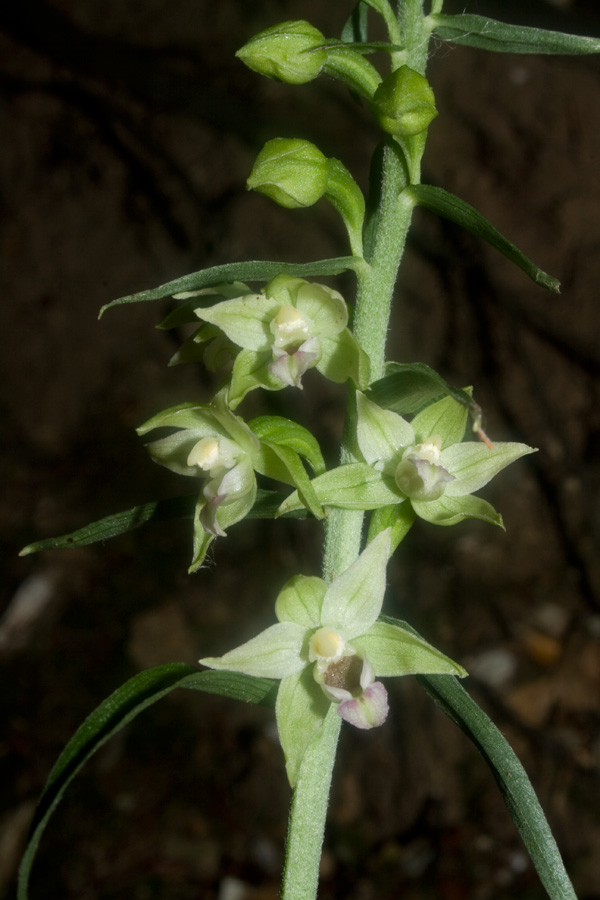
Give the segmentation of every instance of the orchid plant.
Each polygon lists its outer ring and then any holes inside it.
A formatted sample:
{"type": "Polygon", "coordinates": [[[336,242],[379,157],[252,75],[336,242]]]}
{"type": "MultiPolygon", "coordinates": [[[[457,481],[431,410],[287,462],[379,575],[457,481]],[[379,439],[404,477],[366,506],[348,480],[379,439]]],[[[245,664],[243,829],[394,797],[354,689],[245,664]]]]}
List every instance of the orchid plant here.
{"type": "MultiPolygon", "coordinates": [[[[466,669],[420,637],[410,625],[383,615],[388,561],[418,516],[429,525],[454,526],[469,518],[503,527],[500,513],[475,493],[509,465],[535,449],[516,442],[492,442],[481,429],[481,412],[469,388],[455,388],[426,365],[386,361],[385,342],[397,271],[414,208],[420,205],[455,221],[494,246],[544,288],[558,292],[558,282],[530,261],[471,206],[440,188],[421,184],[421,161],[430,124],[439,113],[425,73],[431,39],[513,53],[592,53],[600,51],[600,41],[506,24],[475,15],[443,15],[443,0],[400,0],[395,10],[387,0],[359,0],[338,38],[328,38],[304,19],[272,25],[249,40],[237,55],[254,72],[298,86],[326,73],[350,89],[369,109],[383,134],[374,155],[372,193],[367,202],[346,166],[301,138],[273,138],[261,149],[246,186],[289,209],[310,206],[324,198],[339,212],[348,234],[350,255],[301,264],[254,261],[215,266],[107,305],[173,298],[175,306],[160,326],[196,325],[171,362],[202,364],[222,372],[222,385],[209,403],[187,402],[158,413],[138,429],[154,461],[195,482],[191,572],[201,569],[213,542],[247,517],[307,515],[325,522],[322,575],[297,574],[276,595],[273,623],[256,635],[248,622],[248,641],[220,656],[201,658],[202,671],[179,663],[139,673],[94,712],[65,749],[49,779],[22,866],[19,897],[24,900],[35,849],[52,810],[83,762],[130,718],[177,686],[253,701],[273,704],[289,781],[293,789],[282,896],[288,900],[315,898],[330,783],[342,721],[360,729],[384,727],[389,711],[384,678],[413,675],[480,748],[491,766],[550,897],[575,897],[550,830],[525,773],[506,742],[460,684],[466,669]],[[338,464],[327,467],[316,438],[301,423],[267,414],[246,422],[236,411],[250,391],[300,391],[309,369],[347,388],[346,427],[338,464]],[[340,291],[316,279],[353,271],[357,284],[352,316],[340,291]],[[369,15],[381,17],[389,40],[369,40],[369,15]],[[384,61],[379,69],[366,57],[377,51],[384,61]]],[[[185,500],[151,503],[110,517],[67,536],[27,546],[23,554],[52,547],[78,546],[121,533],[151,519],[191,513],[185,500]]]]}

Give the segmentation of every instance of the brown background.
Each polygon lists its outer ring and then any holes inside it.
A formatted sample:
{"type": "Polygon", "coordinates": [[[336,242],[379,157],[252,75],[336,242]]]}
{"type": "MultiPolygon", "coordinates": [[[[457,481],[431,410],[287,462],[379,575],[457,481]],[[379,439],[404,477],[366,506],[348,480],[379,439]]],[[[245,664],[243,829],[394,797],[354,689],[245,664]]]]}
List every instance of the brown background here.
{"type": "MultiPolygon", "coordinates": [[[[21,1],[0,9],[1,360],[0,537],[5,568],[0,590],[1,717],[0,896],[13,896],[16,865],[37,796],[62,746],[93,707],[141,668],[225,651],[270,623],[276,591],[293,572],[318,573],[320,526],[312,522],[243,523],[219,543],[209,568],[188,577],[189,525],[152,527],[92,548],[17,558],[19,547],[145,500],[185,493],[192,486],[151,464],[132,430],[150,414],[182,400],[209,400],[212,384],[198,368],[167,368],[175,337],[155,329],[169,303],[120,308],[96,321],[103,302],[212,264],[251,257],[303,261],[347,252],[339,222],[325,205],[292,214],[242,190],[254,156],[266,138],[299,135],[344,160],[364,188],[376,134],[366,111],[330,80],[295,89],[258,78],[235,61],[233,53],[254,31],[285,18],[307,17],[328,35],[338,34],[351,4],[185,0],[21,1]]],[[[461,194],[564,285],[560,298],[546,294],[492,250],[427,213],[417,215],[400,281],[389,356],[429,363],[455,385],[473,384],[492,438],[523,440],[541,450],[512,468],[484,493],[504,515],[507,533],[476,523],[445,530],[416,524],[392,567],[387,607],[470,668],[469,690],[493,716],[527,765],[582,899],[600,897],[600,789],[599,343],[599,60],[537,59],[438,47],[429,69],[441,114],[432,127],[425,178],[461,194]]],[[[32,899],[253,900],[276,897],[289,798],[271,712],[215,698],[178,693],[149,710],[101,751],[74,782],[44,838],[33,875],[32,899]]],[[[346,729],[340,747],[323,863],[322,897],[352,900],[539,898],[544,895],[489,774],[464,737],[432,706],[413,679],[390,683],[392,714],[385,728],[364,734],[346,729]]],[[[309,376],[304,393],[254,398],[241,411],[283,411],[316,429],[331,463],[339,436],[341,391],[309,376]]],[[[527,15],[527,22],[600,35],[596,3],[480,3],[468,11],[527,15]]]]}

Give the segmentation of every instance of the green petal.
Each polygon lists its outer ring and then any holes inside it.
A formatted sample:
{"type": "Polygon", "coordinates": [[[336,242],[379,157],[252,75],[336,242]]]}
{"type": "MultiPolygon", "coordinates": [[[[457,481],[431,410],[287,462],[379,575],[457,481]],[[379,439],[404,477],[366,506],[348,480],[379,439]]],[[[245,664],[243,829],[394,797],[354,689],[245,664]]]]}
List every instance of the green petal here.
{"type": "MultiPolygon", "coordinates": [[[[186,464],[190,452],[194,446],[203,435],[184,430],[158,440],[148,443],[146,448],[150,456],[155,462],[168,468],[177,474],[188,476],[197,477],[201,475],[197,467],[191,467],[186,464]]],[[[216,434],[214,426],[210,434],[216,434]]]]}
{"type": "Polygon", "coordinates": [[[411,501],[413,508],[419,517],[433,524],[448,526],[457,524],[468,518],[475,518],[504,528],[502,518],[488,502],[480,498],[469,495],[462,497],[448,497],[445,493],[440,499],[433,501],[411,501]]]}
{"type": "Polygon", "coordinates": [[[327,589],[326,583],[319,577],[298,575],[291,578],[280,592],[276,601],[275,612],[279,622],[287,621],[294,622],[307,628],[316,628],[321,622],[321,608],[327,589]]]}
{"type": "Polygon", "coordinates": [[[328,588],[322,604],[321,624],[339,631],[345,639],[350,640],[359,635],[364,634],[377,618],[382,608],[386,579],[386,569],[390,551],[390,531],[386,530],[377,536],[366,548],[352,565],[336,577],[328,588]]]}
{"type": "Polygon", "coordinates": [[[367,632],[354,640],[354,646],[362,652],[371,664],[377,677],[387,677],[414,674],[449,674],[463,677],[468,674],[465,669],[421,638],[395,625],[377,620],[367,632]]]}
{"type": "Polygon", "coordinates": [[[475,492],[485,485],[500,471],[522,456],[535,452],[535,448],[519,443],[505,442],[496,443],[491,449],[482,443],[472,442],[464,442],[447,448],[441,455],[440,463],[454,476],[455,480],[447,484],[445,492],[446,497],[460,497],[475,492]]]}
{"type": "Polygon", "coordinates": [[[204,658],[199,661],[210,668],[240,672],[261,677],[280,678],[299,672],[307,665],[303,652],[307,631],[303,626],[292,622],[282,622],[271,626],[249,641],[218,658],[204,658]]]}
{"type": "MultiPolygon", "coordinates": [[[[352,463],[330,470],[312,480],[311,484],[321,505],[326,506],[334,506],[346,509],[373,509],[395,503],[401,503],[405,498],[399,492],[393,479],[386,477],[369,465],[362,463],[352,463]]],[[[278,511],[278,516],[304,507],[296,491],[283,501],[278,511]]]]}
{"type": "Polygon", "coordinates": [[[360,390],[356,395],[358,420],[357,429],[357,438],[360,450],[368,464],[373,464],[379,462],[390,462],[396,457],[401,449],[415,443],[415,437],[412,425],[397,414],[391,411],[383,409],[366,397],[360,390]]]}
{"type": "Polygon", "coordinates": [[[311,666],[302,671],[285,677],[280,684],[276,704],[276,715],[279,737],[284,754],[289,782],[293,788],[297,781],[300,765],[310,740],[322,724],[329,709],[330,702],[314,680],[311,666]]]}
{"type": "Polygon", "coordinates": [[[255,351],[270,346],[272,339],[269,324],[279,308],[277,301],[266,297],[262,294],[250,294],[237,299],[224,301],[208,308],[195,310],[198,318],[216,325],[238,346],[255,351]]]}
{"type": "Polygon", "coordinates": [[[347,326],[348,318],[347,308],[344,300],[338,292],[321,285],[305,282],[298,290],[295,304],[297,309],[308,316],[314,325],[314,335],[334,337],[347,326]]]}
{"type": "Polygon", "coordinates": [[[415,442],[420,443],[433,435],[440,435],[442,439],[442,448],[461,442],[464,436],[469,412],[468,407],[449,396],[428,406],[414,417],[411,423],[415,432],[415,442]]]}

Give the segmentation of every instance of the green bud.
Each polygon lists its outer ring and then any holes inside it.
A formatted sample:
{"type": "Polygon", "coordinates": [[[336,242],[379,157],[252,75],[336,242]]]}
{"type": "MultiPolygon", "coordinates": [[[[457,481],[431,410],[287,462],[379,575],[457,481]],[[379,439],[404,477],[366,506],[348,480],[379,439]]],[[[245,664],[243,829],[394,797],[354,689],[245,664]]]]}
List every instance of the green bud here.
{"type": "Polygon", "coordinates": [[[431,122],[437,115],[434,94],[426,78],[407,66],[402,66],[385,78],[374,94],[371,111],[385,132],[402,137],[410,137],[425,132],[431,122]]]}
{"type": "Polygon", "coordinates": [[[329,175],[328,160],[314,144],[300,139],[276,138],[266,143],[256,160],[247,182],[247,189],[258,191],[282,206],[288,208],[309,207],[316,203],[324,194],[327,188],[329,175]]]}
{"type": "Polygon", "coordinates": [[[239,50],[236,54],[250,69],[268,77],[292,84],[300,84],[308,82],[316,78],[327,61],[327,51],[321,47],[325,42],[324,36],[306,20],[284,22],[261,31],[239,50]]]}

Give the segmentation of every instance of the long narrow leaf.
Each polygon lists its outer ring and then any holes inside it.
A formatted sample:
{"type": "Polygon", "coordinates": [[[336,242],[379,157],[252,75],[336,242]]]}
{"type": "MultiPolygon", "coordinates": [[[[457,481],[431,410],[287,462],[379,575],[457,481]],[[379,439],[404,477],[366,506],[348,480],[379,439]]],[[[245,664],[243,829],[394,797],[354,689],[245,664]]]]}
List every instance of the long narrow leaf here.
{"type": "MultiPolygon", "coordinates": [[[[105,517],[67,534],[31,543],[22,549],[19,555],[23,556],[48,550],[76,548],[107,540],[136,529],[150,522],[166,521],[181,518],[193,518],[198,495],[149,502],[105,517]]],[[[264,519],[278,517],[278,510],[284,496],[281,492],[258,489],[255,504],[246,517],[252,519],[264,519]]],[[[287,515],[296,518],[303,518],[307,516],[307,510],[297,510],[287,515]]]]}
{"type": "Polygon", "coordinates": [[[155,288],[118,298],[103,306],[100,311],[100,318],[106,310],[118,305],[156,300],[182,292],[199,290],[219,283],[233,281],[268,281],[279,274],[286,274],[297,277],[328,275],[335,275],[353,268],[362,262],[353,257],[340,257],[305,263],[286,263],[270,261],[246,261],[216,266],[186,275],[155,288]]]}
{"type": "Polygon", "coordinates": [[[40,800],[31,828],[29,839],[19,872],[18,900],[27,900],[29,876],[38,844],[49,819],[69,784],[84,764],[108,739],[149,706],[176,688],[184,688],[211,693],[266,706],[274,705],[276,689],[274,682],[229,672],[199,671],[187,664],[177,663],[157,667],[140,673],[128,681],[111,695],[91,713],[64,749],[51,772],[40,800]]]}
{"type": "Polygon", "coordinates": [[[491,51],[527,54],[582,55],[600,52],[600,39],[505,23],[476,15],[440,15],[431,16],[436,35],[443,40],[491,51]]]}
{"type": "Polygon", "coordinates": [[[367,393],[368,397],[383,408],[390,409],[402,415],[415,413],[427,404],[445,395],[452,397],[475,414],[480,412],[479,408],[472,398],[465,390],[451,386],[434,370],[424,363],[399,363],[391,362],[386,364],[386,375],[371,385],[367,393]]]}
{"type": "Polygon", "coordinates": [[[560,293],[560,284],[558,280],[544,272],[531,261],[513,244],[506,238],[480,213],[468,203],[441,188],[429,185],[413,185],[407,189],[414,197],[418,204],[460,225],[476,236],[486,241],[525,272],[533,281],[555,293],[560,293]]]}
{"type": "Polygon", "coordinates": [[[552,833],[531,783],[522,765],[504,737],[489,718],[453,676],[427,676],[421,675],[416,678],[435,702],[465,733],[474,743],[490,767],[514,822],[537,870],[540,878],[551,900],[576,900],[576,896],[552,833]]]}

